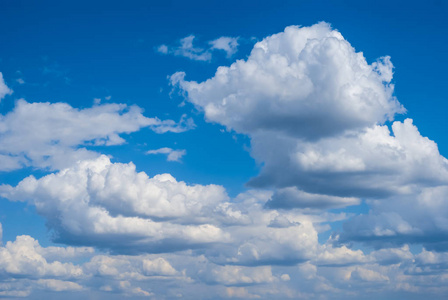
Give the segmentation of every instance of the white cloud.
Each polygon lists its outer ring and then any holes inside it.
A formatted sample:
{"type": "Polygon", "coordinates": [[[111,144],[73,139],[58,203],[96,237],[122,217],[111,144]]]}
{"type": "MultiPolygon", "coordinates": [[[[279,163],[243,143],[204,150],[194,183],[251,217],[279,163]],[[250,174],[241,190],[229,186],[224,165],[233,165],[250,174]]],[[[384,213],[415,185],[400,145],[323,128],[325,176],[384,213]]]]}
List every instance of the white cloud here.
{"type": "Polygon", "coordinates": [[[169,47],[165,45],[160,45],[157,49],[158,53],[167,54],[171,53],[177,56],[182,56],[188,58],[192,60],[203,61],[210,61],[212,56],[210,52],[203,48],[193,46],[193,41],[196,37],[194,35],[190,35],[180,40],[180,46],[176,47],[169,47]]]}
{"type": "Polygon", "coordinates": [[[279,280],[277,277],[273,276],[272,271],[270,266],[254,267],[255,268],[236,266],[216,266],[201,275],[204,276],[206,281],[213,283],[217,283],[222,284],[227,286],[238,285],[247,285],[254,284],[269,283],[274,282],[279,280]]]}
{"type": "Polygon", "coordinates": [[[211,61],[212,57],[212,52],[215,50],[220,50],[225,51],[228,57],[230,57],[237,52],[238,42],[237,43],[238,38],[226,37],[221,37],[217,39],[207,42],[211,46],[207,48],[193,46],[193,43],[196,37],[194,35],[190,35],[185,37],[180,40],[180,46],[174,47],[170,47],[164,44],[157,47],[157,52],[164,54],[172,54],[176,56],[180,56],[188,58],[192,60],[203,61],[211,61]]]}
{"type": "Polygon", "coordinates": [[[7,95],[9,95],[13,93],[13,91],[9,88],[8,87],[4,81],[3,75],[0,71],[0,101],[7,95]]]}
{"type": "Polygon", "coordinates": [[[133,164],[112,164],[105,155],[97,159],[79,162],[72,168],[48,175],[38,180],[32,176],[25,178],[16,188],[1,186],[2,196],[17,201],[27,201],[37,207],[37,212],[47,218],[49,227],[56,231],[58,239],[67,243],[73,242],[110,248],[120,251],[174,251],[180,248],[220,241],[225,242],[228,238],[228,234],[214,224],[214,219],[209,217],[216,204],[229,198],[222,187],[214,185],[203,186],[199,185],[189,186],[183,182],[177,182],[170,174],[163,174],[150,178],[143,172],[137,173],[133,164]],[[127,243],[122,243],[121,239],[125,239],[127,243]]]}
{"type": "Polygon", "coordinates": [[[39,279],[36,284],[40,285],[44,289],[58,292],[67,291],[79,291],[83,289],[84,288],[80,285],[74,282],[57,280],[55,279],[39,279]]]}
{"type": "Polygon", "coordinates": [[[139,130],[144,127],[148,127],[157,133],[173,132],[177,133],[192,129],[194,125],[193,121],[183,116],[178,124],[171,120],[162,121],[157,118],[148,118],[142,115],[142,110],[136,106],[129,107],[123,104],[105,104],[83,109],[76,109],[65,103],[29,103],[24,100],[18,100],[13,110],[5,115],[0,116],[0,170],[5,171],[16,169],[25,166],[30,166],[42,168],[59,169],[66,167],[79,160],[97,157],[98,153],[85,149],[84,145],[119,145],[126,142],[119,134],[128,134],[139,130]]]}
{"type": "Polygon", "coordinates": [[[231,202],[222,186],[210,185],[190,185],[176,181],[170,174],[161,174],[150,178],[143,172],[137,173],[133,164],[111,163],[107,157],[102,156],[98,159],[78,162],[75,166],[37,179],[32,176],[26,178],[15,187],[4,185],[0,187],[0,195],[13,201],[26,201],[36,207],[36,211],[47,219],[47,225],[55,231],[56,241],[72,244],[98,247],[110,249],[115,252],[169,252],[186,249],[204,248],[207,256],[214,262],[238,265],[294,264],[309,259],[318,245],[317,233],[311,221],[302,215],[288,214],[284,218],[288,221],[279,226],[272,226],[278,220],[279,212],[262,208],[271,195],[265,192],[250,192],[240,195],[231,202]]]}
{"type": "Polygon", "coordinates": [[[7,242],[5,246],[0,248],[0,274],[5,275],[11,278],[20,278],[25,277],[36,278],[40,278],[44,277],[49,278],[78,278],[83,276],[82,269],[70,263],[62,263],[58,261],[48,262],[40,252],[41,248],[37,241],[30,237],[31,236],[18,236],[14,242],[7,242]]]}
{"type": "Polygon", "coordinates": [[[238,38],[228,37],[221,37],[208,43],[211,45],[211,49],[214,49],[226,51],[227,57],[230,57],[237,52],[238,44],[238,38]]]}
{"type": "MultiPolygon", "coordinates": [[[[375,201],[371,203],[372,208],[368,214],[355,216],[344,225],[344,231],[341,232],[339,241],[344,243],[353,240],[372,244],[377,247],[385,247],[398,246],[409,243],[416,244],[421,244],[428,249],[442,251],[446,251],[448,248],[447,235],[448,237],[448,204],[445,200],[448,196],[448,185],[443,185],[434,187],[425,187],[415,191],[411,194],[399,195],[388,198],[382,201],[375,201]]],[[[426,148],[421,144],[422,149],[426,148]]],[[[422,159],[422,163],[426,162],[422,159]]]]}
{"type": "Polygon", "coordinates": [[[229,67],[219,67],[214,77],[201,83],[185,81],[183,73],[176,73],[171,78],[171,82],[187,92],[188,100],[204,111],[206,120],[219,123],[238,132],[252,135],[262,131],[273,131],[289,136],[313,140],[385,121],[404,110],[393,96],[393,85],[389,85],[391,63],[387,57],[370,66],[361,53],[357,53],[338,31],[332,30],[328,24],[320,23],[314,26],[300,28],[295,26],[287,27],[284,32],[270,36],[255,45],[247,60],[238,60],[229,67]]]}
{"type": "MultiPolygon", "coordinates": [[[[350,233],[342,234],[342,240],[346,242],[351,238],[373,242],[372,237],[385,236],[416,236],[430,231],[415,214],[401,213],[399,209],[393,209],[389,216],[385,213],[389,197],[404,197],[408,199],[419,193],[422,188],[448,185],[448,162],[439,152],[436,144],[420,134],[411,119],[393,123],[391,129],[383,123],[393,120],[395,114],[406,112],[393,95],[394,86],[391,82],[393,74],[393,66],[389,57],[384,57],[371,64],[345,40],[339,32],[331,29],[328,23],[321,23],[308,27],[290,26],[280,33],[269,36],[256,44],[247,60],[238,60],[228,67],[220,66],[214,76],[202,82],[186,81],[185,73],[179,72],[171,75],[171,83],[185,92],[187,100],[204,112],[207,121],[224,125],[227,129],[248,135],[251,140],[251,155],[263,166],[260,174],[248,183],[253,187],[273,187],[277,189],[266,206],[273,208],[327,209],[359,204],[359,198],[372,199],[386,199],[378,203],[387,203],[365,218],[361,217],[346,226],[350,233]]],[[[440,221],[433,228],[445,233],[440,221]]],[[[397,243],[400,244],[419,240],[409,238],[397,243]]],[[[439,215],[434,211],[425,216],[432,218],[439,215]]],[[[433,236],[440,242],[443,235],[433,236]]]]}
{"type": "Polygon", "coordinates": [[[167,156],[167,161],[174,161],[179,162],[184,155],[186,154],[186,150],[174,150],[171,148],[166,147],[162,148],[154,150],[150,150],[145,153],[148,154],[166,154],[167,156]]]}
{"type": "Polygon", "coordinates": [[[160,45],[157,49],[157,51],[163,54],[168,54],[168,47],[165,45],[160,45]]]}

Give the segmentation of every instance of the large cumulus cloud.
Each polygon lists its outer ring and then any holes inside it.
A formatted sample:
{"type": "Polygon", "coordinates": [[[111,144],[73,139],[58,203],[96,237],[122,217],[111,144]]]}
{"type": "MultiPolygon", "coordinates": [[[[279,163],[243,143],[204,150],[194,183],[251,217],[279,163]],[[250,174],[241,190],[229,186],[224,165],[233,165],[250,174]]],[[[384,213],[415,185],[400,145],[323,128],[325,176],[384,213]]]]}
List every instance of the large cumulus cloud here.
{"type": "Polygon", "coordinates": [[[184,73],[177,73],[171,76],[172,85],[177,85],[188,94],[188,100],[204,111],[207,120],[225,125],[227,128],[251,135],[261,131],[273,131],[289,136],[312,140],[391,119],[396,113],[403,112],[403,108],[392,95],[394,86],[390,84],[392,77],[392,65],[388,56],[369,66],[361,52],[357,53],[338,31],[332,30],[327,23],[320,23],[313,26],[300,28],[296,26],[287,27],[284,32],[267,37],[255,45],[247,60],[238,60],[229,67],[219,67],[215,76],[201,83],[186,81],[184,73]]]}
{"type": "Polygon", "coordinates": [[[445,249],[443,242],[448,232],[442,212],[446,211],[444,190],[448,184],[448,160],[441,155],[435,142],[421,135],[412,119],[392,122],[396,114],[406,111],[393,95],[393,66],[389,57],[383,57],[369,64],[361,52],[357,52],[341,34],[325,22],[308,27],[292,26],[257,43],[246,60],[238,60],[228,67],[219,67],[214,76],[202,82],[188,81],[185,73],[179,72],[171,75],[171,83],[183,92],[187,100],[204,113],[206,120],[223,125],[228,129],[247,135],[251,140],[251,155],[262,164],[260,174],[249,181],[249,185],[264,188],[273,186],[276,190],[266,207],[278,209],[328,209],[357,204],[366,199],[372,210],[369,214],[357,217],[345,225],[339,241],[347,242],[351,240],[374,242],[376,246],[398,245],[423,242],[426,247],[445,249]]]}

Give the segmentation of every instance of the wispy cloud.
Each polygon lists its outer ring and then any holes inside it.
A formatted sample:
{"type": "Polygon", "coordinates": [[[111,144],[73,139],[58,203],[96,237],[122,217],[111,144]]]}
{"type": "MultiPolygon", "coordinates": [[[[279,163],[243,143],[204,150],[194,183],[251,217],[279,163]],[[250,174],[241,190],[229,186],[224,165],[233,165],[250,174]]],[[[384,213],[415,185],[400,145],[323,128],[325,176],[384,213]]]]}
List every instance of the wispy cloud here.
{"type": "Polygon", "coordinates": [[[158,52],[162,54],[172,54],[176,56],[182,56],[188,58],[192,60],[203,61],[210,61],[212,58],[212,52],[216,50],[220,50],[225,51],[228,58],[237,52],[238,44],[238,38],[226,37],[221,37],[215,40],[208,42],[209,47],[197,47],[193,45],[195,39],[195,35],[190,35],[180,40],[180,46],[174,47],[170,47],[164,44],[159,46],[157,49],[158,52]]]}
{"type": "Polygon", "coordinates": [[[179,162],[184,155],[186,155],[186,150],[182,149],[183,150],[175,150],[171,148],[165,147],[162,148],[154,150],[150,150],[145,153],[149,155],[154,154],[163,154],[167,155],[167,161],[174,161],[179,162]]]}

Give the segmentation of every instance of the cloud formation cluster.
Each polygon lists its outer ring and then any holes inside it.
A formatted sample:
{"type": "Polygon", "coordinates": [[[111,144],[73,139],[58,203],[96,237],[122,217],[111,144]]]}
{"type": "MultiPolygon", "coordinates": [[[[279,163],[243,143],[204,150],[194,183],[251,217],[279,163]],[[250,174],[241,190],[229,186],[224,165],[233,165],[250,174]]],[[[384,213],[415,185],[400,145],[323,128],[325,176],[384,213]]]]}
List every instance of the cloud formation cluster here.
{"type": "Polygon", "coordinates": [[[238,60],[228,67],[219,67],[213,77],[203,82],[187,81],[185,73],[179,72],[171,75],[171,84],[185,92],[187,100],[204,113],[206,120],[223,125],[229,130],[248,135],[251,140],[251,155],[263,165],[261,173],[248,183],[254,187],[273,187],[277,189],[267,206],[273,208],[336,208],[360,203],[361,198],[371,203],[372,211],[366,216],[358,216],[346,224],[340,241],[347,242],[351,240],[371,242],[380,240],[386,244],[423,243],[428,247],[446,247],[443,242],[448,232],[444,226],[446,220],[438,214],[446,209],[443,192],[448,185],[448,160],[439,154],[437,143],[421,135],[411,119],[390,123],[396,114],[406,111],[393,95],[393,66],[389,57],[383,57],[371,64],[345,40],[341,34],[325,22],[308,27],[288,26],[285,31],[268,37],[256,44],[247,60],[238,60]],[[410,202],[421,208],[418,213],[408,210],[410,202]]]}
{"type": "MultiPolygon", "coordinates": [[[[179,122],[144,117],[139,107],[116,104],[105,104],[79,110],[65,103],[34,103],[18,100],[12,111],[0,117],[0,166],[4,172],[27,166],[49,169],[53,172],[41,177],[30,175],[15,185],[0,184],[0,197],[13,202],[20,201],[32,206],[46,221],[54,242],[63,243],[68,247],[43,247],[32,237],[23,235],[0,246],[0,297],[45,297],[46,293],[75,293],[75,297],[120,299],[124,296],[140,297],[197,299],[200,294],[211,298],[316,299],[372,299],[430,295],[441,299],[447,294],[448,238],[448,161],[440,154],[436,143],[421,135],[411,119],[393,122],[394,116],[406,111],[393,95],[393,66],[388,56],[369,64],[330,24],[320,23],[310,27],[292,26],[257,43],[246,60],[238,60],[228,67],[219,67],[214,76],[203,82],[187,81],[185,73],[172,74],[170,83],[185,92],[187,100],[204,113],[206,120],[251,138],[251,156],[264,165],[260,174],[248,183],[253,188],[231,198],[223,186],[185,183],[169,174],[149,176],[131,163],[120,163],[89,149],[96,146],[120,145],[126,142],[122,136],[147,127],[157,133],[185,131],[194,127],[194,123],[184,115],[179,122]],[[354,216],[340,209],[365,202],[371,208],[368,213],[354,216]],[[325,241],[323,233],[342,222],[342,228],[325,241]],[[422,246],[421,250],[412,249],[415,244],[422,246]]],[[[159,51],[198,60],[210,60],[211,49],[225,50],[229,57],[237,50],[237,39],[223,38],[210,42],[209,50],[193,47],[194,35],[181,40],[181,47],[160,46],[159,51]]],[[[177,161],[187,152],[168,148],[150,150],[145,154],[166,154],[169,161],[177,161]]],[[[0,77],[0,98],[10,92],[0,77]]]]}

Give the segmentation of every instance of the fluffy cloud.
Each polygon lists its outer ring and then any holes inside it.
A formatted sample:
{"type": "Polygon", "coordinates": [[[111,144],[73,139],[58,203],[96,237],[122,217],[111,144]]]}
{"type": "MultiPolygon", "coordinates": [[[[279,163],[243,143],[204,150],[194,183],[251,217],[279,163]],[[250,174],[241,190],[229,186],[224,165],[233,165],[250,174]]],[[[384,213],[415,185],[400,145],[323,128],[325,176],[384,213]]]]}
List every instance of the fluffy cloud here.
{"type": "Polygon", "coordinates": [[[147,151],[146,154],[166,154],[167,156],[167,161],[174,161],[179,162],[184,155],[186,154],[186,150],[176,150],[166,147],[163,148],[152,150],[147,151]]]}
{"type": "MultiPolygon", "coordinates": [[[[171,84],[184,92],[187,100],[204,113],[206,120],[223,125],[229,130],[247,135],[251,141],[251,155],[263,165],[260,174],[248,182],[251,187],[272,187],[277,188],[265,207],[273,209],[329,209],[359,204],[362,197],[371,207],[369,214],[357,216],[345,224],[337,242],[361,241],[377,247],[395,247],[410,243],[422,243],[428,249],[448,250],[446,239],[448,235],[445,200],[448,183],[448,160],[441,155],[435,142],[421,135],[411,119],[391,123],[395,115],[406,111],[393,95],[394,86],[391,82],[393,74],[393,66],[389,57],[383,57],[371,64],[345,40],[341,34],[326,23],[321,23],[308,27],[292,26],[257,43],[246,60],[238,60],[228,67],[219,67],[214,76],[202,82],[187,81],[185,73],[179,72],[171,75],[171,84]]],[[[368,274],[358,270],[359,279],[368,274]]]]}
{"type": "Polygon", "coordinates": [[[223,188],[215,185],[203,186],[199,185],[189,186],[182,182],[178,182],[168,173],[149,178],[144,172],[136,173],[134,164],[112,164],[105,155],[97,159],[79,162],[72,168],[48,175],[38,180],[31,176],[25,179],[15,188],[2,186],[3,196],[16,201],[28,201],[36,206],[37,212],[47,218],[49,226],[57,232],[58,240],[70,243],[81,243],[113,248],[122,251],[168,251],[194,245],[227,240],[228,238],[225,232],[213,224],[213,220],[207,216],[217,203],[228,198],[223,188]]]}
{"type": "Polygon", "coordinates": [[[15,242],[7,242],[5,246],[0,248],[0,277],[19,278],[23,277],[38,278],[46,277],[55,278],[80,278],[83,274],[82,269],[70,263],[63,263],[56,261],[52,262],[48,262],[43,255],[42,249],[36,240],[28,236],[18,236],[15,242]]]}
{"type": "MultiPolygon", "coordinates": [[[[289,139],[267,134],[263,136],[258,135],[252,139],[252,154],[266,163],[259,176],[250,182],[259,186],[272,185],[282,187],[295,186],[309,193],[315,193],[343,197],[383,197],[395,194],[412,194],[422,186],[434,186],[448,183],[448,161],[440,155],[436,144],[427,138],[421,136],[412,120],[408,119],[403,122],[393,122],[391,133],[386,125],[377,125],[366,128],[358,132],[340,136],[324,138],[314,142],[289,139]]],[[[288,194],[293,194],[290,189],[288,194]]],[[[301,197],[299,192],[296,197],[301,197]]]]}
{"type": "Polygon", "coordinates": [[[13,91],[9,88],[8,87],[4,81],[3,75],[0,71],[0,101],[7,95],[13,94],[12,93],[13,91]]]}
{"type": "Polygon", "coordinates": [[[344,230],[339,237],[339,242],[357,241],[366,242],[377,247],[387,247],[400,245],[408,243],[416,243],[421,244],[428,249],[442,250],[446,251],[448,247],[447,239],[448,235],[448,204],[445,199],[448,197],[448,186],[445,185],[441,186],[424,188],[414,194],[394,196],[389,198],[384,201],[373,201],[371,204],[372,208],[370,213],[356,216],[344,224],[344,230]]]}
{"type": "Polygon", "coordinates": [[[207,120],[225,125],[227,128],[251,135],[261,131],[274,131],[290,136],[314,140],[390,119],[397,113],[405,111],[392,95],[394,86],[390,84],[392,69],[388,56],[369,66],[361,52],[357,53],[338,31],[332,30],[328,24],[320,23],[311,27],[300,28],[295,26],[287,27],[284,32],[273,35],[256,44],[247,60],[238,60],[229,67],[219,67],[214,77],[201,83],[184,80],[185,73],[177,73],[171,76],[171,83],[178,86],[188,94],[188,100],[204,111],[207,120]]]}
{"type": "Polygon", "coordinates": [[[229,67],[219,67],[215,76],[201,83],[185,80],[183,72],[171,75],[171,82],[186,92],[187,99],[204,112],[207,120],[224,125],[228,128],[250,136],[252,157],[263,163],[261,174],[249,183],[254,186],[274,186],[288,189],[277,192],[271,204],[275,207],[334,207],[355,204],[359,201],[352,197],[379,197],[399,193],[410,193],[415,185],[431,185],[448,183],[447,160],[440,155],[434,142],[420,135],[410,119],[392,124],[392,133],[386,125],[379,125],[404,110],[393,96],[392,65],[388,57],[369,65],[361,53],[357,53],[338,31],[332,30],[326,22],[309,27],[287,27],[284,32],[268,37],[256,44],[247,60],[238,60],[229,67]],[[315,193],[319,195],[309,195],[304,193],[315,193]],[[330,196],[326,198],[322,194],[330,196]]]}
{"type": "Polygon", "coordinates": [[[136,106],[128,107],[122,104],[106,104],[83,109],[76,109],[65,103],[29,103],[24,100],[18,100],[12,112],[0,116],[0,171],[6,171],[26,166],[55,169],[60,169],[68,166],[79,160],[97,157],[98,153],[86,149],[81,146],[114,145],[119,145],[126,142],[119,134],[128,134],[139,130],[144,127],[148,127],[157,133],[174,132],[181,132],[193,128],[194,124],[191,119],[187,119],[184,115],[179,123],[169,120],[162,121],[157,118],[148,118],[142,115],[142,110],[136,106]]]}
{"type": "Polygon", "coordinates": [[[312,207],[331,208],[355,204],[359,201],[352,197],[381,197],[398,193],[410,193],[414,185],[433,185],[447,182],[447,161],[439,154],[436,143],[420,135],[410,119],[392,124],[392,133],[384,123],[405,110],[393,96],[392,65],[388,56],[369,65],[361,53],[357,53],[338,31],[332,30],[326,22],[309,27],[287,27],[284,32],[268,37],[256,44],[247,60],[238,60],[229,67],[219,67],[215,76],[201,83],[186,81],[184,72],[171,75],[171,83],[186,92],[187,99],[204,112],[207,120],[221,124],[232,130],[249,135],[251,139],[251,153],[254,158],[263,163],[262,173],[249,184],[260,187],[271,186],[287,188],[276,193],[271,203],[272,207],[312,207]]]}
{"type": "Polygon", "coordinates": [[[191,185],[175,180],[170,174],[161,174],[150,178],[143,172],[137,173],[133,164],[112,163],[105,155],[97,159],[79,162],[72,167],[37,179],[31,175],[14,187],[4,185],[0,187],[1,196],[13,201],[26,201],[36,207],[36,211],[47,219],[47,224],[55,233],[56,241],[77,245],[94,246],[122,253],[133,252],[169,252],[187,249],[205,248],[205,254],[214,262],[220,264],[244,265],[295,264],[311,257],[318,244],[317,232],[312,221],[304,215],[291,213],[283,215],[275,210],[264,210],[265,205],[272,193],[251,191],[240,195],[232,201],[227,195],[223,187],[214,185],[191,185]]]}

